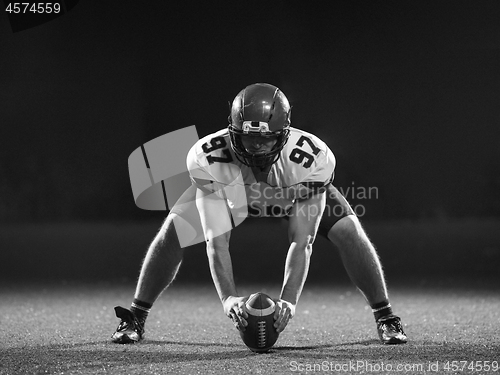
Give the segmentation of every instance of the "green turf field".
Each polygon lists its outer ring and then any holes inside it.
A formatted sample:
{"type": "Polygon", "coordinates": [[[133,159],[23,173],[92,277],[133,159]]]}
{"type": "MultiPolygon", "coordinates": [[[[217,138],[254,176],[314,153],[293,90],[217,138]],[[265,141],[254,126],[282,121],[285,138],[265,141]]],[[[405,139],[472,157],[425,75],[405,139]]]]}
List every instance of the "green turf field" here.
{"type": "MultiPolygon", "coordinates": [[[[244,346],[232,324],[224,315],[214,289],[211,285],[191,285],[179,283],[160,297],[149,316],[146,340],[139,344],[123,346],[111,343],[109,339],[118,323],[113,310],[114,305],[129,305],[133,285],[91,284],[4,285],[0,290],[1,306],[0,374],[261,374],[322,373],[479,373],[499,373],[500,349],[499,329],[500,315],[500,297],[495,287],[435,285],[428,281],[425,285],[392,288],[392,304],[402,317],[410,342],[400,346],[382,346],[377,339],[374,321],[361,296],[351,285],[306,286],[295,317],[268,354],[254,354],[244,346]]],[[[240,292],[247,294],[260,290],[276,296],[280,287],[240,286],[240,292]]]]}

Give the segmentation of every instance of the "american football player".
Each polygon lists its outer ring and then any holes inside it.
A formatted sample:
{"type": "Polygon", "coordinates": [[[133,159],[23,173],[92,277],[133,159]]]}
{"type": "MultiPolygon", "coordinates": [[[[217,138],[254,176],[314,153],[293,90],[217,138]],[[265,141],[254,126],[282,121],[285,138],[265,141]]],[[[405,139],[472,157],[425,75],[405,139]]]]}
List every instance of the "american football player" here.
{"type": "MultiPolygon", "coordinates": [[[[275,327],[278,332],[283,331],[294,314],[308,273],[313,244],[317,234],[323,235],[339,249],[342,261],[351,279],[363,295],[373,312],[379,337],[383,344],[400,344],[408,341],[400,319],[392,310],[380,261],[375,249],[349,204],[332,183],[335,169],[335,157],[327,145],[315,135],[291,126],[291,107],[284,93],[274,85],[260,83],[249,86],[240,91],[234,99],[230,111],[228,127],[200,139],[188,152],[187,163],[192,185],[177,202],[195,201],[205,238],[211,274],[225,313],[241,331],[246,325],[245,297],[239,296],[234,282],[229,245],[231,231],[246,217],[279,216],[288,221],[289,244],[281,293],[276,303],[275,327]]],[[[182,261],[182,250],[176,236],[173,220],[183,215],[182,204],[177,204],[171,211],[149,248],[143,263],[133,301],[129,310],[119,306],[114,309],[121,321],[111,340],[117,343],[134,343],[143,339],[145,321],[153,304],[159,296],[173,281],[182,261]]]]}

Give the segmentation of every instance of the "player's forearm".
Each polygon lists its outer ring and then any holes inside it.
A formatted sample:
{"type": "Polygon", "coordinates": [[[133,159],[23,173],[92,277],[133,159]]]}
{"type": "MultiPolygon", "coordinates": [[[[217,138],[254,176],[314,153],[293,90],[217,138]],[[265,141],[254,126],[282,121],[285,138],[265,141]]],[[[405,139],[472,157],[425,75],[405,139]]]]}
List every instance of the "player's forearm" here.
{"type": "Polygon", "coordinates": [[[228,246],[217,246],[211,243],[207,243],[207,252],[211,274],[213,281],[221,302],[223,302],[230,296],[237,296],[237,293],[233,275],[232,264],[228,246]]]}
{"type": "Polygon", "coordinates": [[[289,249],[285,265],[285,269],[284,280],[280,298],[296,305],[302,292],[303,287],[307,278],[312,250],[312,244],[292,242],[289,249]]]}

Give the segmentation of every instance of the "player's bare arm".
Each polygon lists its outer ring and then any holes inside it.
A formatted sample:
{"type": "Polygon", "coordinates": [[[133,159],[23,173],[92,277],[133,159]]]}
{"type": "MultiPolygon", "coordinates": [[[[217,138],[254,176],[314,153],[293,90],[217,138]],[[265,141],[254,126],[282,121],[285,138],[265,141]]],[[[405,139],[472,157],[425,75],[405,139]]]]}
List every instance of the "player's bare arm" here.
{"type": "Polygon", "coordinates": [[[325,205],[325,193],[319,193],[305,200],[295,202],[290,215],[288,231],[290,244],[285,264],[284,279],[280,299],[276,301],[277,307],[275,314],[275,326],[278,332],[283,331],[295,313],[295,307],[299,299],[307,277],[313,245],[325,205]]]}
{"type": "Polygon", "coordinates": [[[243,330],[247,323],[245,319],[248,316],[246,312],[245,305],[246,297],[239,297],[237,293],[233,275],[232,263],[229,249],[229,245],[231,222],[225,200],[221,199],[215,194],[198,189],[196,202],[204,232],[206,241],[206,249],[212,278],[226,315],[231,318],[238,329],[243,330]]]}

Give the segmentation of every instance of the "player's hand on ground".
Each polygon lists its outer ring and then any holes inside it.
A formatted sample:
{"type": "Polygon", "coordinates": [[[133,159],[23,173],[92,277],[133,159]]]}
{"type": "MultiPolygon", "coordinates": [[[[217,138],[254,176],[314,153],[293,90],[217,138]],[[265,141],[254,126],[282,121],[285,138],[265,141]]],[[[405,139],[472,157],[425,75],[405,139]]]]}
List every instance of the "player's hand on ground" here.
{"type": "Polygon", "coordinates": [[[230,318],[237,329],[241,331],[245,331],[245,328],[248,324],[245,318],[248,318],[248,314],[246,310],[246,306],[245,304],[248,297],[238,297],[230,296],[223,302],[223,306],[225,314],[230,318]]]}
{"type": "Polygon", "coordinates": [[[281,333],[286,327],[290,319],[292,319],[295,314],[295,305],[287,301],[280,299],[275,300],[276,307],[274,317],[275,322],[274,325],[278,333],[281,333]]]}

